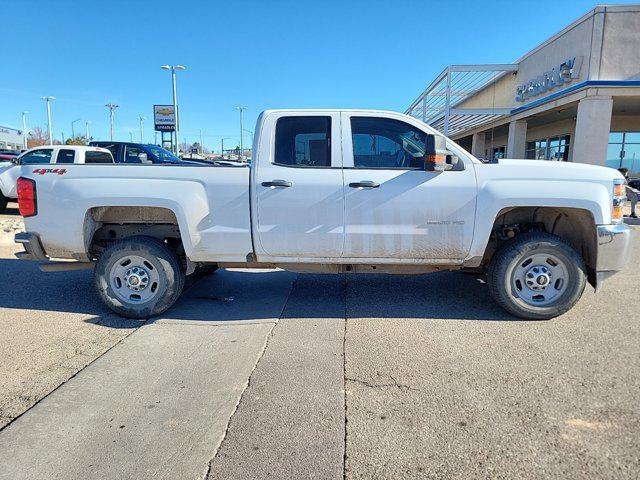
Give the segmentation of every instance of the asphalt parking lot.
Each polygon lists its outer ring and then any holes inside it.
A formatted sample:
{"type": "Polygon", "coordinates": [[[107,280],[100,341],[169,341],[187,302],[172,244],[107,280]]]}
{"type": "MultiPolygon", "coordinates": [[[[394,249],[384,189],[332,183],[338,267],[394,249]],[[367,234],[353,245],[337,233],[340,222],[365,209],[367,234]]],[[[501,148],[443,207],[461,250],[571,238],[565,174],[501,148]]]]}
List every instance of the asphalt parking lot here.
{"type": "Polygon", "coordinates": [[[89,271],[43,274],[35,266],[12,258],[12,247],[0,245],[0,421],[0,479],[41,478],[244,478],[465,478],[638,478],[640,467],[640,329],[636,320],[639,248],[626,270],[611,279],[597,295],[589,289],[574,310],[552,321],[534,322],[513,319],[493,304],[480,277],[446,272],[429,276],[347,276],[298,275],[280,271],[219,271],[193,284],[167,314],[143,324],[113,316],[97,301],[89,271]]]}

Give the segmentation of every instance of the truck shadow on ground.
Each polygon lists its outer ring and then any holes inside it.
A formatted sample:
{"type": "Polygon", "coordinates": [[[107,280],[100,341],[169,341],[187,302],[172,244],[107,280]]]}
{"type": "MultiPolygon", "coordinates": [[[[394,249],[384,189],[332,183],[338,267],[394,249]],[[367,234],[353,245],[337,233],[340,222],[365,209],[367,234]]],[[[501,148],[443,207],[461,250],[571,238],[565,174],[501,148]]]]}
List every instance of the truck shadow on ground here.
{"type": "MultiPolygon", "coordinates": [[[[186,290],[179,301],[166,314],[150,321],[167,320],[186,320],[215,322],[238,321],[261,321],[279,318],[389,318],[400,319],[521,321],[502,311],[490,298],[487,287],[480,277],[452,272],[444,272],[427,275],[331,275],[297,274],[281,271],[220,270],[197,281],[186,290]]],[[[27,316],[29,310],[75,313],[93,315],[86,321],[114,328],[131,328],[136,321],[123,319],[113,314],[102,304],[94,290],[92,273],[88,270],[52,273],[42,273],[34,263],[0,258],[0,308],[24,310],[27,316]]]]}

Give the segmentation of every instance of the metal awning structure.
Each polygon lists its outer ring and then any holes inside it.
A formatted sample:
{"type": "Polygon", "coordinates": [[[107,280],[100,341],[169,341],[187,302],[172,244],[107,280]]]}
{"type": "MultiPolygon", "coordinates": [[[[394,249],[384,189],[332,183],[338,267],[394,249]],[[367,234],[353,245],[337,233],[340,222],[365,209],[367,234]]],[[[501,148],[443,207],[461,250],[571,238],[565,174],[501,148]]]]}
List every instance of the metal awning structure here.
{"type": "Polygon", "coordinates": [[[444,70],[411,105],[405,113],[420,119],[448,136],[473,128],[510,114],[511,109],[498,107],[465,109],[457,107],[474,95],[509,72],[515,72],[519,69],[517,64],[486,64],[482,65],[451,65],[444,70]]]}

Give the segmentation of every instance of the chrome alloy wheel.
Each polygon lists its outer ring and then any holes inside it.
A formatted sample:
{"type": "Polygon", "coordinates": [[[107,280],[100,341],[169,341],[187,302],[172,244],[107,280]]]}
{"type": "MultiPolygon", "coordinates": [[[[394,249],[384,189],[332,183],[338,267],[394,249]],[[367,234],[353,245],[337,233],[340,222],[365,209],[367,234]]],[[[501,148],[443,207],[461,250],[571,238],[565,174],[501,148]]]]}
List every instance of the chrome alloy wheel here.
{"type": "Polygon", "coordinates": [[[114,292],[119,299],[125,302],[129,303],[133,302],[140,303],[146,302],[152,299],[158,291],[160,277],[156,268],[147,260],[142,257],[132,255],[121,258],[112,266],[109,277],[111,286],[114,292]]]}
{"type": "Polygon", "coordinates": [[[566,291],[568,284],[568,270],[564,262],[554,255],[543,253],[536,253],[523,258],[513,270],[511,282],[513,295],[528,305],[542,307],[547,306],[556,300],[566,291]]]}

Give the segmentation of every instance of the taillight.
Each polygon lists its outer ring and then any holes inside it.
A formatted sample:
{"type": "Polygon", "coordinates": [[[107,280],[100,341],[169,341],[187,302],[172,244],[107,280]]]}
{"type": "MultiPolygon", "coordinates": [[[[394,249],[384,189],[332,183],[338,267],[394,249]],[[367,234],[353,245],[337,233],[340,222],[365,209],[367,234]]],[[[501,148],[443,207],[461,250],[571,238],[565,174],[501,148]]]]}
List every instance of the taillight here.
{"type": "Polygon", "coordinates": [[[17,187],[19,211],[23,217],[29,217],[37,214],[37,203],[36,184],[34,180],[28,178],[20,177],[17,181],[17,187]]]}

